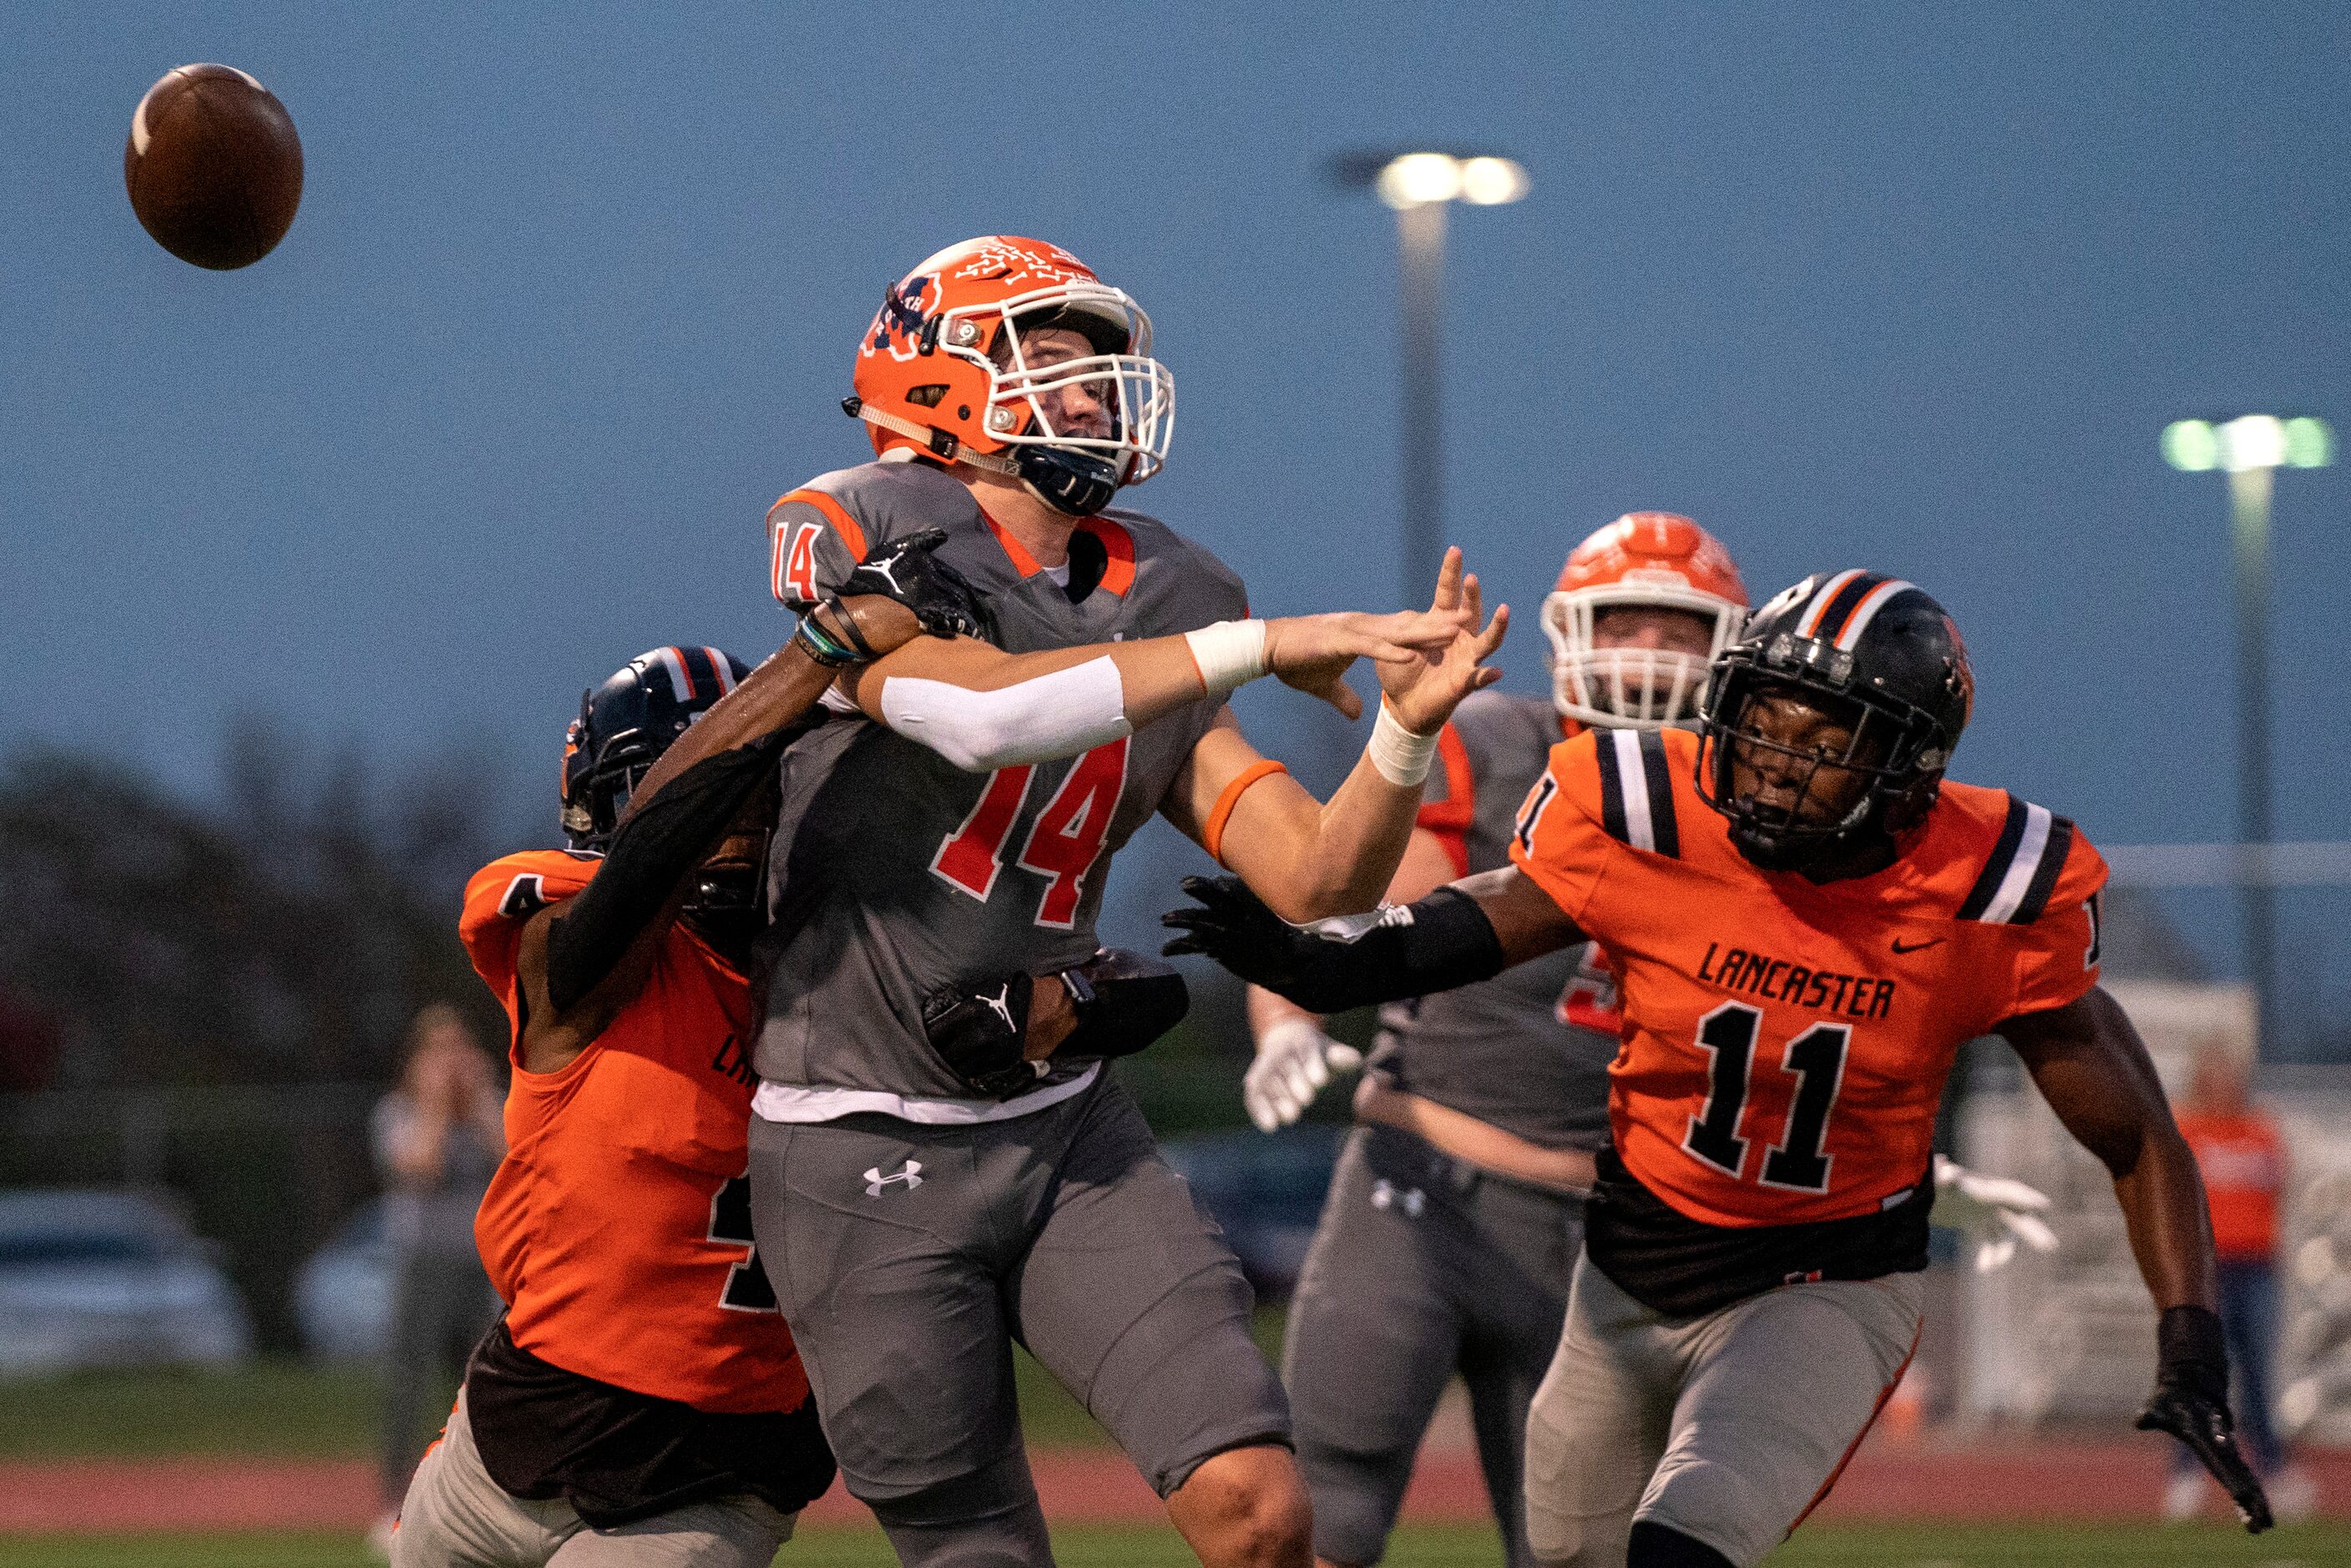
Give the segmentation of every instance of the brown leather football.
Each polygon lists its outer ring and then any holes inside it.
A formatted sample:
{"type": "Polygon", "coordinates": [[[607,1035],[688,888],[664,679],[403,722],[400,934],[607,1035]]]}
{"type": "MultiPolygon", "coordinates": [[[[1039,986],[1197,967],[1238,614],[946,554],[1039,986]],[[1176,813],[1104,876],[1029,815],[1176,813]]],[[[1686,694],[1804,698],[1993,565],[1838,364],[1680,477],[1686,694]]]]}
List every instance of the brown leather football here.
{"type": "Polygon", "coordinates": [[[125,179],[133,210],[146,232],[175,256],[200,267],[226,270],[248,266],[268,253],[287,234],[299,204],[304,161],[294,124],[281,102],[248,73],[216,63],[175,67],[145,94],[134,113],[124,156],[125,179]]]}

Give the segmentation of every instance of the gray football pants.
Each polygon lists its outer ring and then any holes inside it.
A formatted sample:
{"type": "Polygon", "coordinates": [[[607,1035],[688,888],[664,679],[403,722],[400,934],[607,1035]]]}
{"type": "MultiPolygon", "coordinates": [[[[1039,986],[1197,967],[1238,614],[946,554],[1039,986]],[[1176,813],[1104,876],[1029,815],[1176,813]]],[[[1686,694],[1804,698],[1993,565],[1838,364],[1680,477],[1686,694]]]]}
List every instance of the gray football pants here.
{"type": "Polygon", "coordinates": [[[1132,1098],[1109,1076],[1071,1100],[1012,1119],[966,1126],[923,1125],[868,1113],[817,1124],[752,1123],[750,1172],[754,1229],[849,1491],[872,1508],[905,1563],[1036,1564],[1052,1562],[1019,1425],[1010,1346],[1023,1343],[1109,1431],[1164,1498],[1211,1456],[1238,1446],[1290,1442],[1287,1400],[1248,1331],[1253,1296],[1220,1232],[1196,1208],[1187,1187],[1160,1156],[1132,1098]]]}
{"type": "Polygon", "coordinates": [[[1821,1281],[1781,1286],[1693,1319],[1668,1319],[1635,1301],[1584,1258],[1576,1267],[1565,1332],[1531,1412],[1527,1448],[1528,1529],[1537,1562],[1576,1568],[1623,1568],[1632,1523],[1650,1520],[1706,1543],[1742,1568],[1761,1563],[1826,1493],[1906,1368],[1921,1324],[1923,1278],[1902,1272],[1866,1281],[1821,1281]]]}
{"type": "Polygon", "coordinates": [[[1418,1450],[1440,1395],[1457,1371],[1467,1384],[1481,1466],[1512,1568],[1528,1563],[1523,1502],[1523,1449],[1529,1406],[1558,1344],[1582,1229],[1582,1200],[1486,1175],[1398,1129],[1365,1124],[1347,1142],[1290,1309],[1282,1366],[1293,1406],[1299,1460],[1312,1502],[1316,1556],[1359,1568],[1381,1561],[1418,1450]]]}
{"type": "Polygon", "coordinates": [[[766,1568],[792,1531],[796,1519],[749,1495],[708,1500],[617,1527],[590,1527],[564,1499],[536,1500],[516,1498],[489,1477],[473,1440],[462,1391],[443,1437],[421,1461],[410,1485],[392,1542],[392,1568],[766,1568]]]}

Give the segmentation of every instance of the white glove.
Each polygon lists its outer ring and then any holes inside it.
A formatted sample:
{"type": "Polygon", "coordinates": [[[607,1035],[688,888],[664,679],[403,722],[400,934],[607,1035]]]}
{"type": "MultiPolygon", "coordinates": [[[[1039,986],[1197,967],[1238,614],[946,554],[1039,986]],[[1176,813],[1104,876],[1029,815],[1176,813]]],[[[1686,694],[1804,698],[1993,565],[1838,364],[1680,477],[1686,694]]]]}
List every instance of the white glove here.
{"type": "Polygon", "coordinates": [[[1935,1156],[1936,1197],[1929,1218],[1931,1223],[1962,1230],[1978,1244],[1974,1263],[1979,1273],[1995,1270],[2012,1260],[2019,1241],[2043,1254],[2057,1249],[2057,1236],[2040,1216],[2051,1207],[2048,1197],[2023,1182],[1979,1175],[1939,1154],[1935,1156]]]}
{"type": "Polygon", "coordinates": [[[1356,1049],[1329,1038],[1311,1019],[1289,1018],[1269,1029],[1258,1043],[1257,1055],[1246,1073],[1243,1085],[1244,1103],[1252,1121],[1261,1132],[1271,1133],[1298,1120],[1321,1088],[1330,1082],[1333,1071],[1351,1071],[1361,1066],[1362,1055],[1356,1049]]]}

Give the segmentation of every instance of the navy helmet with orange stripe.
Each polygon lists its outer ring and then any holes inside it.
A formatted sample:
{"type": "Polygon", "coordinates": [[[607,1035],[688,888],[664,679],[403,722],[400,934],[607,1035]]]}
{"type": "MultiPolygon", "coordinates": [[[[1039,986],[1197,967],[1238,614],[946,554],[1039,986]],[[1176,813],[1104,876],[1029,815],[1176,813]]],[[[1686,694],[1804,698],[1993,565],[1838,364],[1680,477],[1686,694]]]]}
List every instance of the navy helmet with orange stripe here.
{"type": "Polygon", "coordinates": [[[664,751],[702,715],[750,673],[747,664],[713,646],[680,645],[659,647],[635,657],[595,689],[583,693],[580,714],[567,732],[561,786],[561,825],[575,850],[602,850],[637,784],[664,751]]]}
{"type": "Polygon", "coordinates": [[[1718,657],[1704,714],[1696,781],[1702,799],[1729,820],[1732,841],[1750,862],[1772,871],[1813,866],[1874,837],[1896,839],[1920,821],[1935,802],[1948,761],[1970,716],[1974,687],[1964,643],[1948,612],[1925,591],[1898,578],[1855,570],[1806,577],[1758,609],[1740,640],[1718,657]],[[1783,715],[1790,705],[1800,710],[1792,725],[1783,715]]]}

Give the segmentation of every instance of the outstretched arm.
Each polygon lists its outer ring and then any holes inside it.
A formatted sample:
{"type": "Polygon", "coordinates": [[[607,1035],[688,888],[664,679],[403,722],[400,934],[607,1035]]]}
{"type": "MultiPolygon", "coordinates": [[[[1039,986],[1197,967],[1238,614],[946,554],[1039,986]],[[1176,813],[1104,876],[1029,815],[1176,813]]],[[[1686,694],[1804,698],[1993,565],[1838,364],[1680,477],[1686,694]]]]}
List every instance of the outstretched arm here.
{"type": "MultiPolygon", "coordinates": [[[[1247,994],[1247,1011],[1256,1053],[1242,1082],[1244,1103],[1253,1122],[1265,1133],[1296,1122],[1335,1071],[1349,1071],[1362,1064],[1360,1051],[1326,1035],[1321,1017],[1261,987],[1250,986],[1247,994]]],[[[1453,874],[1455,862],[1436,832],[1416,827],[1408,841],[1401,865],[1385,892],[1385,903],[1407,903],[1445,884],[1453,874]]]]}
{"type": "Polygon", "coordinates": [[[1454,639],[1458,619],[1431,612],[1377,615],[1344,612],[1268,621],[1227,622],[1181,635],[1012,654],[977,639],[924,640],[844,678],[844,690],[866,714],[968,770],[979,771],[1075,755],[1268,673],[1328,701],[1353,718],[1362,703],[1339,675],[1357,656],[1400,664],[1454,639]]]}
{"type": "Polygon", "coordinates": [[[1262,894],[1284,919],[1302,921],[1365,910],[1374,906],[1397,868],[1415,827],[1421,790],[1445,723],[1462,698],[1499,678],[1485,663],[1508,630],[1507,607],[1484,624],[1478,580],[1463,572],[1458,550],[1448,550],[1427,615],[1458,627],[1441,645],[1381,665],[1382,709],[1364,753],[1330,802],[1322,804],[1248,744],[1228,708],[1196,746],[1163,809],[1168,819],[1262,894]]]}
{"type": "Polygon", "coordinates": [[[2137,1263],[2160,1313],[2158,1387],[2138,1421],[2140,1427],[2168,1431],[2185,1443],[2230,1493],[2250,1530],[2259,1532],[2272,1522],[2266,1497],[2238,1448],[2227,1403],[2228,1368],[2217,1312],[2216,1263],[2204,1189],[2191,1152],[2179,1134],[2146,1048],[2117,1002],[2095,987],[2066,1006],[2004,1019],[1993,1030],[2011,1042],[2067,1131],[2105,1166],[2113,1180],[2137,1263]]]}
{"type": "Polygon", "coordinates": [[[1166,955],[1204,954],[1244,979],[1266,988],[1314,1012],[1331,1012],[1440,991],[1488,978],[1515,965],[1588,938],[1541,888],[1513,866],[1457,881],[1414,903],[1302,925],[1283,920],[1238,878],[1186,878],[1183,890],[1198,904],[1163,915],[1163,924],[1181,933],[1164,946],[1166,955]]]}

